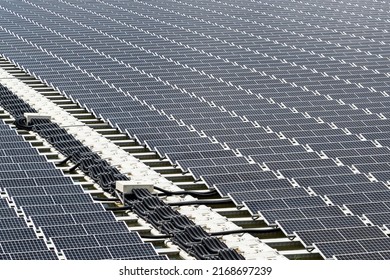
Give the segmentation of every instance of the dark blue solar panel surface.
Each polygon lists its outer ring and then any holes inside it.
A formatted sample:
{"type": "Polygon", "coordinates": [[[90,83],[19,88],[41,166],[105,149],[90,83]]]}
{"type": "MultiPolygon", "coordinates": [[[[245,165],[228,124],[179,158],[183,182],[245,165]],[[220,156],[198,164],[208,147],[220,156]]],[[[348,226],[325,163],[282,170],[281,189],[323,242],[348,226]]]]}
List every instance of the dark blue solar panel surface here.
{"type": "MultiPolygon", "coordinates": [[[[225,196],[229,193],[261,190],[253,182],[290,180],[306,190],[310,187],[316,195],[311,201],[302,199],[289,206],[283,201],[247,203],[253,214],[259,210],[322,207],[328,204],[338,205],[389,201],[386,189],[375,195],[379,187],[352,187],[353,184],[368,183],[375,179],[385,183],[390,181],[390,172],[386,169],[390,152],[388,59],[387,3],[382,1],[355,3],[346,7],[342,1],[280,1],[273,3],[258,1],[159,0],[143,1],[116,0],[91,2],[80,0],[19,2],[4,0],[0,12],[0,53],[100,117],[144,143],[187,171],[192,170],[196,178],[202,178],[209,187],[214,187],[225,196]],[[215,158],[232,158],[238,156],[269,167],[268,171],[247,173],[226,170],[223,162],[216,163],[215,158]],[[324,203],[319,197],[330,199],[324,203]]],[[[0,188],[4,189],[8,179],[22,180],[30,178],[30,172],[16,171],[0,172],[0,188]]],[[[4,141],[4,155],[20,156],[22,145],[4,141]]],[[[28,184],[52,184],[44,172],[28,184]]],[[[326,255],[344,255],[344,248],[331,254],[325,246],[326,255]]],[[[360,255],[360,244],[353,253],[360,255]]],[[[357,215],[366,214],[361,209],[357,215]]]]}

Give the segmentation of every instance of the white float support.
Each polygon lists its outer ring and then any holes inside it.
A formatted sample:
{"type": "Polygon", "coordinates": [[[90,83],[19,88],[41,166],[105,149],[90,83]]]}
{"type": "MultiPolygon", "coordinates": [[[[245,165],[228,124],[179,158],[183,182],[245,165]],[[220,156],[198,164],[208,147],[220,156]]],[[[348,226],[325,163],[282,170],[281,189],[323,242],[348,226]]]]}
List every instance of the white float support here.
{"type": "Polygon", "coordinates": [[[47,120],[51,120],[51,116],[50,115],[46,115],[38,113],[25,113],[24,116],[26,119],[26,123],[28,124],[34,119],[38,119],[43,120],[41,119],[47,120]]]}
{"type": "Polygon", "coordinates": [[[134,189],[145,189],[152,193],[154,190],[154,185],[152,184],[147,184],[140,182],[135,182],[131,180],[129,181],[116,181],[116,189],[124,194],[130,194],[132,193],[134,189]]]}

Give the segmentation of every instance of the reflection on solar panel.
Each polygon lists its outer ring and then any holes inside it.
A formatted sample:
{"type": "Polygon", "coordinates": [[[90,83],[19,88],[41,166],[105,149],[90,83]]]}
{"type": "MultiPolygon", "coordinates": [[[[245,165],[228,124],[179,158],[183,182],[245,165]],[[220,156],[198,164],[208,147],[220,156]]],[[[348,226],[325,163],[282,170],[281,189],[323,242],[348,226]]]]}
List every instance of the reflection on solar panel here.
{"type": "MultiPolygon", "coordinates": [[[[388,60],[385,2],[377,1],[346,5],[341,1],[280,1],[276,4],[259,1],[209,1],[171,0],[131,1],[119,0],[90,2],[79,0],[60,1],[38,0],[32,1],[3,1],[0,5],[0,54],[24,68],[85,108],[131,136],[205,182],[209,188],[216,188],[222,196],[232,196],[238,205],[246,205],[252,215],[261,213],[270,224],[279,219],[306,218],[304,210],[346,205],[354,215],[370,215],[372,223],[389,223],[381,212],[387,212],[390,193],[385,183],[390,181],[389,160],[390,150],[388,60]],[[292,197],[296,184],[313,196],[292,197]],[[270,189],[289,188],[285,196],[271,195],[270,189]]],[[[16,165],[0,171],[0,189],[5,189],[17,205],[33,216],[51,205],[89,203],[87,195],[60,196],[46,189],[37,188],[34,197],[26,190],[10,190],[19,187],[36,187],[74,184],[58,170],[39,164],[31,171],[16,165]]],[[[378,258],[377,254],[370,254],[356,241],[318,243],[317,247],[325,257],[378,258]]],[[[39,153],[8,130],[2,136],[0,157],[13,157],[12,164],[21,163],[20,157],[37,158],[39,153]]],[[[123,257],[100,247],[89,253],[83,249],[68,251],[70,258],[123,257]]],[[[50,214],[71,217],[75,223],[87,222],[73,219],[77,215],[63,208],[50,208],[50,214]]],[[[52,224],[51,219],[31,218],[46,228],[52,224]]],[[[86,232],[98,230],[92,225],[86,232]]]]}

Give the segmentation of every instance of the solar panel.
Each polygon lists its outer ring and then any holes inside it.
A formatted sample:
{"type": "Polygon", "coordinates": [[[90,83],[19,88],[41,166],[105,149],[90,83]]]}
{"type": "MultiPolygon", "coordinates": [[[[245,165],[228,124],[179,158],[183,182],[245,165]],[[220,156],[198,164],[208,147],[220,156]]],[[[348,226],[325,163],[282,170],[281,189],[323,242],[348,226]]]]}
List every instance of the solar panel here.
{"type": "Polygon", "coordinates": [[[386,251],[390,251],[390,238],[386,237],[384,238],[370,239],[360,240],[358,241],[361,246],[368,252],[375,252],[386,251]]]}
{"type": "Polygon", "coordinates": [[[326,195],[326,196],[333,204],[338,205],[348,204],[359,203],[363,203],[370,202],[370,200],[362,193],[353,193],[351,194],[344,194],[330,195],[326,195]]]}
{"type": "Polygon", "coordinates": [[[300,163],[302,166],[307,168],[314,167],[321,167],[332,166],[336,166],[336,163],[331,159],[309,159],[307,160],[301,160],[300,163]]]}
{"type": "Polygon", "coordinates": [[[268,193],[274,198],[287,198],[300,197],[309,196],[309,195],[305,189],[301,188],[287,188],[285,189],[279,189],[267,190],[268,193]]]}
{"type": "Polygon", "coordinates": [[[265,163],[277,161],[277,162],[289,160],[287,159],[287,155],[281,154],[266,154],[264,155],[251,155],[247,157],[249,158],[256,162],[261,163],[265,163]]]}
{"type": "Polygon", "coordinates": [[[388,182],[386,181],[390,180],[390,175],[389,171],[375,171],[377,172],[372,172],[370,173],[373,177],[379,181],[381,181],[388,182]]]}
{"type": "Polygon", "coordinates": [[[315,194],[322,196],[326,195],[343,194],[353,193],[353,191],[346,185],[326,185],[322,186],[318,186],[318,187],[313,186],[309,187],[315,194]]]}
{"type": "Polygon", "coordinates": [[[72,214],[72,218],[74,219],[76,223],[86,224],[91,223],[100,223],[107,222],[116,221],[114,214],[111,212],[89,212],[87,213],[76,213],[72,214]]]}
{"type": "Polygon", "coordinates": [[[19,187],[34,186],[38,186],[34,179],[30,178],[28,179],[21,179],[5,180],[1,180],[0,178],[0,188],[4,189],[5,188],[19,187]]]}
{"type": "MultiPolygon", "coordinates": [[[[304,169],[303,165],[299,162],[297,161],[283,161],[279,162],[273,161],[275,162],[267,162],[265,163],[269,169],[280,170],[282,171],[280,172],[286,176],[291,176],[288,174],[294,174],[294,169],[297,169],[297,172],[296,177],[302,177],[298,173],[304,169]]],[[[316,174],[314,175],[319,175],[317,174],[316,174]]],[[[307,174],[303,175],[304,176],[307,174]]]]}
{"type": "Polygon", "coordinates": [[[275,221],[278,225],[286,235],[292,235],[296,231],[303,231],[321,229],[325,229],[325,227],[321,222],[316,219],[312,218],[313,219],[303,219],[289,220],[285,220],[275,221]]]}
{"type": "Polygon", "coordinates": [[[81,236],[61,237],[56,237],[52,238],[53,243],[54,243],[57,250],[67,249],[82,248],[86,248],[95,247],[99,246],[99,244],[95,238],[95,237],[88,235],[86,236],[81,236]]]}
{"type": "Polygon", "coordinates": [[[69,225],[76,224],[75,220],[74,220],[70,214],[55,214],[55,215],[35,216],[31,216],[32,221],[36,227],[50,226],[63,225],[69,225]]]}
{"type": "Polygon", "coordinates": [[[151,244],[131,244],[133,245],[128,245],[112,246],[108,247],[109,252],[110,252],[114,259],[120,259],[133,258],[147,256],[151,256],[156,255],[156,254],[155,250],[151,244]]]}
{"type": "Polygon", "coordinates": [[[84,229],[86,230],[88,234],[105,234],[110,233],[129,232],[128,228],[124,222],[105,222],[101,223],[95,223],[87,224],[83,225],[84,229]]]}
{"type": "Polygon", "coordinates": [[[340,255],[336,255],[334,256],[336,260],[382,260],[384,259],[382,255],[379,253],[363,253],[359,254],[354,254],[340,255]]]}
{"type": "Polygon", "coordinates": [[[389,260],[390,258],[390,252],[388,251],[386,252],[379,252],[379,254],[384,258],[382,259],[389,260]]]}
{"type": "Polygon", "coordinates": [[[253,181],[262,180],[275,179],[276,177],[272,172],[268,171],[262,171],[260,172],[249,172],[233,174],[223,174],[209,175],[201,176],[201,179],[205,182],[207,186],[211,187],[216,185],[219,184],[237,182],[253,181]]]}
{"type": "Polygon", "coordinates": [[[312,247],[312,243],[323,242],[345,241],[345,238],[335,229],[321,229],[317,230],[298,231],[294,234],[298,237],[305,247],[312,247]]]}
{"type": "Polygon", "coordinates": [[[309,197],[304,197],[288,198],[284,199],[284,200],[289,207],[290,208],[295,208],[297,207],[302,208],[311,207],[326,206],[325,202],[318,196],[313,196],[309,197]]]}
{"type": "Polygon", "coordinates": [[[0,230],[5,229],[15,229],[28,227],[24,219],[16,217],[11,217],[9,218],[4,218],[0,219],[0,230]]]}
{"type": "Polygon", "coordinates": [[[15,209],[7,208],[0,208],[0,219],[8,218],[17,217],[17,215],[15,211],[13,210],[15,209]]]}
{"type": "Polygon", "coordinates": [[[388,210],[382,209],[384,210],[380,213],[365,214],[364,216],[369,220],[372,224],[382,226],[390,223],[390,210],[388,210]]]}
{"type": "Polygon", "coordinates": [[[371,182],[367,183],[362,183],[348,184],[348,187],[354,192],[362,192],[366,193],[371,192],[387,191],[388,189],[386,185],[382,182],[371,182]]]}
{"type": "Polygon", "coordinates": [[[128,233],[130,232],[125,232],[121,233],[105,234],[99,235],[95,235],[95,237],[98,242],[101,246],[111,246],[122,245],[131,244],[142,243],[142,241],[138,233],[134,232],[128,233]]]}
{"type": "MultiPolygon", "coordinates": [[[[244,164],[248,163],[247,159],[246,159],[243,157],[238,157],[234,156],[236,157],[227,157],[215,158],[211,159],[215,165],[237,165],[244,164]]],[[[255,166],[257,166],[256,164],[255,166]]]]}
{"type": "Polygon", "coordinates": [[[12,260],[11,256],[8,254],[0,254],[0,260],[12,260]]]}
{"type": "Polygon", "coordinates": [[[328,167],[318,167],[312,168],[320,175],[338,175],[349,174],[353,174],[352,170],[349,167],[345,166],[333,166],[328,167]]]}
{"type": "Polygon", "coordinates": [[[87,194],[83,193],[83,194],[59,194],[51,197],[53,198],[54,204],[77,204],[92,203],[93,201],[90,195],[91,194],[87,194]]]}
{"type": "Polygon", "coordinates": [[[369,156],[354,156],[350,157],[338,157],[339,160],[345,165],[352,165],[363,164],[376,163],[375,159],[373,157],[369,156]]]}
{"type": "Polygon", "coordinates": [[[253,182],[248,181],[246,182],[228,183],[216,184],[215,187],[218,192],[222,197],[226,197],[229,193],[239,191],[249,191],[256,190],[256,188],[253,183],[253,182]]]}
{"type": "Polygon", "coordinates": [[[373,202],[369,203],[348,204],[344,206],[354,214],[360,216],[364,214],[380,213],[390,211],[390,209],[385,203],[379,202],[373,202]]]}
{"type": "Polygon", "coordinates": [[[388,201],[390,201],[390,193],[387,189],[387,191],[375,192],[376,191],[370,192],[366,192],[364,193],[369,200],[373,202],[388,201]]]}
{"type": "Polygon", "coordinates": [[[45,186],[62,185],[70,185],[74,183],[70,177],[41,177],[39,178],[35,178],[34,180],[38,186],[45,186]]]}
{"type": "Polygon", "coordinates": [[[257,214],[258,211],[267,210],[272,210],[287,209],[289,208],[287,204],[281,199],[268,199],[270,200],[256,201],[246,201],[242,204],[248,208],[249,212],[253,215],[257,214]]]}
{"type": "Polygon", "coordinates": [[[235,204],[238,206],[242,206],[242,202],[244,201],[248,201],[262,199],[271,199],[273,198],[268,192],[264,191],[250,191],[248,192],[234,193],[234,192],[229,194],[230,197],[234,203],[235,204]]]}
{"type": "Polygon", "coordinates": [[[31,239],[29,240],[19,240],[7,241],[1,242],[1,246],[5,254],[6,253],[22,253],[27,252],[44,251],[48,249],[44,241],[40,239],[31,239]]]}
{"type": "Polygon", "coordinates": [[[353,254],[360,253],[367,253],[367,252],[364,247],[362,247],[358,241],[336,241],[338,242],[320,243],[314,243],[315,247],[319,250],[320,254],[325,258],[332,258],[332,256],[337,255],[353,254]]]}
{"type": "Polygon", "coordinates": [[[47,170],[54,169],[55,167],[54,163],[50,162],[39,162],[37,163],[31,162],[27,163],[18,163],[18,167],[19,166],[21,170],[42,170],[47,170]]]}
{"type": "Polygon", "coordinates": [[[298,183],[299,186],[304,187],[316,186],[327,185],[331,185],[336,183],[329,177],[327,176],[316,176],[314,177],[308,177],[294,178],[294,181],[298,183]]]}
{"type": "Polygon", "coordinates": [[[261,214],[265,221],[268,225],[275,225],[275,221],[278,220],[288,220],[301,219],[306,218],[304,214],[302,213],[300,209],[277,209],[275,210],[265,210],[261,211],[261,214]]]}
{"type": "Polygon", "coordinates": [[[307,218],[311,218],[318,217],[316,218],[325,217],[334,217],[343,216],[344,212],[337,206],[321,206],[319,207],[308,207],[300,209],[300,210],[307,218]]]}
{"type": "Polygon", "coordinates": [[[69,204],[63,205],[61,206],[65,213],[82,213],[95,212],[99,212],[104,211],[104,208],[102,204],[98,203],[94,203],[90,204],[91,203],[87,203],[85,204],[69,204]]]}
{"type": "Polygon", "coordinates": [[[21,208],[26,216],[30,217],[31,216],[50,215],[61,214],[65,213],[63,209],[60,205],[42,205],[38,206],[25,206],[21,207],[21,208]]]}
{"type": "Polygon", "coordinates": [[[331,179],[337,184],[349,184],[349,183],[353,184],[357,183],[370,182],[369,178],[363,174],[355,174],[351,175],[342,175],[330,176],[331,179]]]}
{"type": "Polygon", "coordinates": [[[0,199],[0,209],[4,209],[8,208],[8,204],[6,200],[4,199],[0,199]]]}
{"type": "Polygon", "coordinates": [[[64,194],[80,194],[84,193],[83,188],[79,185],[62,185],[58,186],[48,186],[44,187],[45,192],[49,195],[64,194]]]}
{"type": "Polygon", "coordinates": [[[73,225],[66,225],[46,226],[40,227],[43,233],[46,238],[55,237],[77,236],[87,235],[86,234],[90,232],[87,232],[82,225],[77,225],[71,224],[73,225]]]}
{"type": "Polygon", "coordinates": [[[203,167],[191,167],[188,169],[196,180],[200,180],[200,176],[215,174],[226,174],[231,173],[223,166],[205,166],[203,167]]]}
{"type": "Polygon", "coordinates": [[[371,227],[366,227],[346,228],[337,229],[343,236],[346,240],[356,240],[363,239],[378,238],[382,238],[386,237],[386,236],[382,230],[381,231],[379,227],[373,226],[371,227]]]}
{"type": "Polygon", "coordinates": [[[357,227],[366,225],[357,217],[355,216],[341,216],[339,217],[321,217],[317,219],[326,227],[324,228],[338,228],[357,227]]]}
{"type": "Polygon", "coordinates": [[[302,208],[311,207],[326,206],[325,202],[321,198],[316,196],[310,197],[298,197],[294,198],[276,199],[261,200],[249,201],[244,201],[243,203],[248,209],[253,214],[259,211],[264,210],[282,209],[295,208],[302,208]]]}
{"type": "Polygon", "coordinates": [[[7,193],[10,197],[23,196],[45,196],[46,194],[46,193],[43,187],[32,187],[26,188],[21,187],[23,188],[12,188],[8,189],[8,188],[5,189],[7,193]]]}
{"type": "Polygon", "coordinates": [[[354,167],[358,170],[363,173],[368,173],[378,171],[385,171],[389,170],[389,165],[385,163],[379,163],[373,164],[375,163],[372,163],[368,164],[355,164],[354,167]]]}
{"type": "Polygon", "coordinates": [[[62,250],[62,251],[65,256],[67,260],[97,260],[108,259],[112,259],[112,256],[106,247],[97,247],[93,248],[84,248],[70,249],[62,250]]]}
{"type": "Polygon", "coordinates": [[[36,236],[32,228],[20,228],[18,229],[8,229],[0,230],[0,242],[6,241],[23,240],[28,240],[36,238],[36,236]]]}

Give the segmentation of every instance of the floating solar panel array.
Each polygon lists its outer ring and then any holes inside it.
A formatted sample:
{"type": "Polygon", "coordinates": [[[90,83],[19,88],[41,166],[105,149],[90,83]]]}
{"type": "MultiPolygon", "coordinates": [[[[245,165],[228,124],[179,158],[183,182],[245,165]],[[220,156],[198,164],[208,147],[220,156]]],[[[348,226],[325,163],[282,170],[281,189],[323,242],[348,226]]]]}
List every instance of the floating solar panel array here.
{"type": "MultiPolygon", "coordinates": [[[[159,257],[151,244],[143,243],[137,232],[129,232],[128,228],[124,222],[118,222],[112,212],[107,212],[100,203],[95,203],[90,195],[84,192],[82,187],[74,183],[70,177],[64,176],[63,172],[55,167],[54,163],[50,162],[13,129],[0,120],[0,160],[1,164],[0,177],[0,191],[5,195],[0,200],[0,259],[58,259],[58,255],[69,259],[166,259],[165,255],[159,257]]],[[[10,92],[0,84],[0,91],[1,99],[10,92]]]]}
{"type": "Polygon", "coordinates": [[[278,1],[182,0],[99,0],[93,1],[71,0],[23,0],[18,2],[7,0],[0,2],[0,34],[1,54],[122,131],[126,132],[206,183],[224,196],[230,195],[238,206],[245,205],[253,215],[262,215],[269,224],[278,224],[286,234],[298,236],[308,248],[316,247],[325,258],[389,258],[389,249],[389,239],[379,228],[389,228],[390,207],[390,192],[386,183],[390,180],[389,72],[390,36],[388,32],[389,21],[386,1],[308,1],[286,0],[278,1]],[[353,214],[349,218],[341,208],[345,206],[353,214]]]}
{"type": "MultiPolygon", "coordinates": [[[[115,192],[115,185],[117,181],[129,180],[129,177],[122,173],[117,169],[76,139],[63,128],[47,119],[33,119],[27,124],[27,119],[22,115],[26,112],[37,112],[32,107],[6,88],[1,88],[0,105],[15,118],[14,124],[18,129],[36,132],[67,158],[58,163],[63,164],[70,160],[75,165],[68,170],[78,169],[97,183],[102,190],[114,195],[120,200],[121,195],[115,192]]],[[[159,231],[172,237],[173,242],[198,259],[217,259],[221,260],[244,259],[238,252],[230,248],[216,237],[212,237],[187,217],[182,215],[145,189],[134,189],[131,195],[125,197],[125,206],[152,225],[159,231]]],[[[153,247],[149,244],[134,244],[135,246],[122,246],[114,248],[116,253],[110,253],[112,257],[136,259],[140,258],[155,259],[165,259],[164,255],[159,257],[154,251],[152,255],[153,247]]],[[[55,215],[51,216],[47,226],[54,225],[59,226],[68,225],[73,219],[77,223],[90,223],[101,220],[108,222],[115,216],[111,213],[88,213],[81,213],[77,218],[61,215],[55,215]]],[[[78,258],[85,258],[89,255],[92,260],[95,254],[99,258],[110,258],[106,250],[99,248],[95,252],[93,247],[88,254],[90,248],[84,247],[78,258]],[[104,254],[99,257],[98,251],[104,254]]],[[[74,206],[86,210],[84,205],[86,196],[75,199],[71,196],[59,201],[63,204],[71,203],[66,200],[71,200],[74,206]]],[[[46,174],[50,172],[44,169],[48,166],[43,163],[31,163],[26,167],[30,169],[33,164],[36,170],[29,176],[36,176],[43,170],[46,174]]],[[[75,238],[71,236],[62,242],[71,242],[70,248],[75,245],[71,241],[75,238]]],[[[36,192],[34,188],[21,194],[29,194],[33,196],[36,192]]],[[[47,218],[38,217],[38,224],[47,222],[47,218]]],[[[96,231],[102,230],[105,232],[104,226],[100,229],[101,224],[96,224],[96,231]]],[[[55,186],[61,195],[64,186],[55,186]]],[[[116,223],[107,225],[115,230],[116,223]]],[[[77,257],[77,253],[70,253],[73,257],[77,257]]],[[[46,192],[38,193],[38,197],[46,192]]],[[[87,235],[86,240],[92,240],[87,235]]],[[[55,204],[59,203],[54,197],[55,204]]],[[[126,244],[120,244],[119,240],[117,246],[126,244]]],[[[46,206],[46,201],[41,204],[46,206]]],[[[46,210],[41,210],[41,215],[46,210]]],[[[80,236],[75,242],[79,242],[80,236]]],[[[102,208],[101,204],[97,205],[102,208]]],[[[129,242],[125,240],[121,242],[129,242]]]]}

